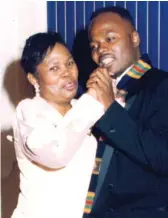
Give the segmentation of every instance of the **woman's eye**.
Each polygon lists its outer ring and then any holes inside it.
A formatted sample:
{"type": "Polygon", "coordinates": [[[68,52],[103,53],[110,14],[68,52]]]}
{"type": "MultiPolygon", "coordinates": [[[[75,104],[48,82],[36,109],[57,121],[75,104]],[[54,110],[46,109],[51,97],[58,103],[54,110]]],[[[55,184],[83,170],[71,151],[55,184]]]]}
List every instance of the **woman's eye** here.
{"type": "Polygon", "coordinates": [[[72,60],[68,62],[68,66],[73,66],[74,65],[74,61],[72,60]]]}

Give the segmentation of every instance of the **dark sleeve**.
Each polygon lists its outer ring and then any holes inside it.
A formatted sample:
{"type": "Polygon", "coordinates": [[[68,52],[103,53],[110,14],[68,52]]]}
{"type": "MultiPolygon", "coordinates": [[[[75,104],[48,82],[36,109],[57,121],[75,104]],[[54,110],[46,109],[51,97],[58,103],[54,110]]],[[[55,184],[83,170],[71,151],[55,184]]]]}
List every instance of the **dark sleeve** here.
{"type": "Polygon", "coordinates": [[[167,100],[157,112],[156,114],[157,118],[154,116],[150,119],[156,119],[148,123],[148,127],[144,128],[143,124],[138,124],[130,117],[129,113],[116,102],[114,102],[99,121],[96,126],[100,132],[107,140],[108,144],[119,150],[141,166],[159,173],[160,174],[168,174],[168,96],[166,96],[167,100]],[[157,122],[154,121],[157,120],[157,122]]]}

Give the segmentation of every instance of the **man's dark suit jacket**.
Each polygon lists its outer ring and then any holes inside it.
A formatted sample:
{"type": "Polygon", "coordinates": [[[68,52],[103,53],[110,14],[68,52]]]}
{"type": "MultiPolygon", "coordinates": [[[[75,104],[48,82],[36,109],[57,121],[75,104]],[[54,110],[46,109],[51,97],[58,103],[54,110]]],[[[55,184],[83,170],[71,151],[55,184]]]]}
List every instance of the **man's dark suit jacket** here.
{"type": "Polygon", "coordinates": [[[136,87],[133,87],[128,96],[128,101],[134,96],[136,96],[134,101],[129,110],[127,111],[116,102],[113,103],[97,124],[97,128],[102,136],[106,139],[106,143],[110,145],[115,149],[103,184],[97,200],[93,206],[92,213],[89,217],[100,218],[158,218],[168,217],[168,73],[152,68],[137,82],[136,87]]]}

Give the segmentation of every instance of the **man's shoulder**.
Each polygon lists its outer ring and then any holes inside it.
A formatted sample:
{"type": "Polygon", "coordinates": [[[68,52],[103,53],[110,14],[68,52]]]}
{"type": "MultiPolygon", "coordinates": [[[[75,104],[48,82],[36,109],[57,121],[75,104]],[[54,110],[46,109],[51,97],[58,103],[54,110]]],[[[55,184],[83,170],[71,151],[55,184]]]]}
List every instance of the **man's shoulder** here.
{"type": "Polygon", "coordinates": [[[164,71],[164,70],[152,67],[150,70],[147,71],[149,72],[145,73],[151,77],[156,78],[168,78],[168,72],[164,71]]]}
{"type": "Polygon", "coordinates": [[[143,79],[145,84],[150,88],[156,88],[160,86],[167,86],[165,87],[168,91],[168,72],[164,71],[160,69],[155,68],[151,68],[146,74],[143,79]]]}
{"type": "Polygon", "coordinates": [[[144,91],[149,93],[153,93],[155,97],[163,101],[167,102],[168,98],[168,72],[166,72],[160,69],[155,68],[151,68],[146,74],[144,77],[142,82],[140,86],[142,88],[140,88],[144,93],[144,91]]]}
{"type": "Polygon", "coordinates": [[[168,77],[168,72],[164,71],[164,70],[152,67],[149,71],[155,72],[155,74],[159,74],[157,75],[168,77]]]}

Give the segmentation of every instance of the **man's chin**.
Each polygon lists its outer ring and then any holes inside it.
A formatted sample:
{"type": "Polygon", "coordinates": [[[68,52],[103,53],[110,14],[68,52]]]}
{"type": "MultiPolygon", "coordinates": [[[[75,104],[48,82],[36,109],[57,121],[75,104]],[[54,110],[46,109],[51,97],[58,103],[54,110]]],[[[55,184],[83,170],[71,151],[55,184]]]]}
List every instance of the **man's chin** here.
{"type": "Polygon", "coordinates": [[[123,72],[113,72],[109,73],[112,78],[115,79],[120,76],[123,72]]]}
{"type": "Polygon", "coordinates": [[[113,78],[117,78],[118,77],[118,73],[117,70],[115,70],[114,66],[111,66],[107,68],[108,71],[110,76],[113,78]]]}

